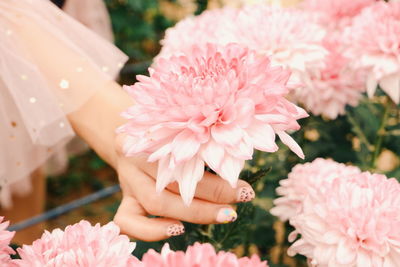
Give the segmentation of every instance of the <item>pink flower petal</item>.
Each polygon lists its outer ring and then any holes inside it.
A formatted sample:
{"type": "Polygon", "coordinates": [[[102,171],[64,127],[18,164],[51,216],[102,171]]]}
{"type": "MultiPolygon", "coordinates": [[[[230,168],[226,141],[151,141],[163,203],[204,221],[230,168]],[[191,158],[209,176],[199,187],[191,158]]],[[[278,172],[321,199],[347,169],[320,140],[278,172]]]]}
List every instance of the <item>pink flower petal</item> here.
{"type": "Polygon", "coordinates": [[[218,173],[222,178],[229,182],[231,186],[235,188],[237,184],[237,181],[239,177],[241,171],[244,165],[244,160],[237,159],[231,156],[227,155],[226,155],[221,165],[220,170],[218,173]]]}
{"type": "Polygon", "coordinates": [[[255,117],[257,120],[270,124],[281,124],[281,123],[285,124],[289,122],[289,119],[285,116],[281,114],[259,114],[255,115],[255,117]]]}
{"type": "Polygon", "coordinates": [[[188,206],[190,205],[194,196],[197,184],[202,178],[204,173],[204,161],[199,157],[195,157],[190,160],[184,163],[182,163],[182,167],[181,174],[178,179],[179,187],[182,198],[185,204],[188,206]]]}
{"type": "Polygon", "coordinates": [[[370,75],[367,80],[367,93],[369,97],[372,97],[374,94],[376,90],[378,85],[378,81],[376,79],[373,75],[370,75]]]}
{"type": "Polygon", "coordinates": [[[254,150],[253,143],[250,137],[245,134],[241,141],[237,145],[232,147],[228,146],[225,147],[225,151],[231,155],[232,156],[236,158],[244,160],[248,160],[252,159],[253,152],[254,150]]]}
{"type": "Polygon", "coordinates": [[[172,145],[173,144],[169,143],[163,146],[153,153],[148,157],[148,162],[154,162],[161,159],[167,155],[172,151],[172,145]]]}
{"type": "Polygon", "coordinates": [[[352,263],[355,259],[357,255],[356,253],[356,249],[349,244],[344,240],[340,241],[342,242],[339,242],[336,253],[336,261],[341,264],[346,265],[348,265],[352,263]]]}
{"type": "Polygon", "coordinates": [[[164,157],[159,160],[157,173],[156,186],[156,192],[161,192],[167,185],[175,180],[174,175],[173,177],[174,171],[174,170],[169,168],[170,158],[168,157],[164,157]]]}
{"type": "Polygon", "coordinates": [[[242,137],[242,130],[238,127],[235,125],[225,125],[219,124],[221,125],[214,125],[211,129],[211,134],[214,140],[218,143],[222,145],[227,145],[232,146],[237,145],[240,141],[242,137]]]}
{"type": "Polygon", "coordinates": [[[172,145],[172,150],[171,154],[172,154],[176,163],[181,163],[179,162],[185,161],[193,157],[198,151],[200,147],[200,145],[192,131],[186,130],[184,130],[174,138],[172,145]]]}
{"type": "Polygon", "coordinates": [[[212,138],[208,143],[203,145],[201,153],[203,159],[210,168],[216,172],[219,172],[221,164],[225,154],[224,147],[215,142],[212,138]]]}
{"type": "Polygon", "coordinates": [[[380,84],[380,85],[382,88],[396,104],[399,104],[400,98],[400,74],[394,74],[381,79],[380,84]]]}
{"type": "Polygon", "coordinates": [[[241,99],[235,104],[235,108],[238,110],[237,115],[237,121],[238,125],[243,128],[247,128],[249,125],[254,115],[255,110],[255,106],[254,102],[250,99],[246,98],[242,99],[241,99]]]}
{"type": "Polygon", "coordinates": [[[291,136],[286,133],[282,131],[278,131],[277,133],[282,142],[286,145],[299,157],[303,159],[305,157],[303,152],[299,145],[296,142],[291,136]]]}
{"type": "Polygon", "coordinates": [[[278,148],[275,142],[275,133],[273,129],[270,125],[263,123],[257,120],[253,120],[249,128],[246,129],[252,141],[255,148],[262,151],[269,152],[274,152],[278,150],[278,148]]]}
{"type": "Polygon", "coordinates": [[[361,251],[357,253],[357,257],[356,262],[357,260],[357,266],[368,267],[373,267],[371,262],[371,258],[370,255],[362,251],[361,251]]]}

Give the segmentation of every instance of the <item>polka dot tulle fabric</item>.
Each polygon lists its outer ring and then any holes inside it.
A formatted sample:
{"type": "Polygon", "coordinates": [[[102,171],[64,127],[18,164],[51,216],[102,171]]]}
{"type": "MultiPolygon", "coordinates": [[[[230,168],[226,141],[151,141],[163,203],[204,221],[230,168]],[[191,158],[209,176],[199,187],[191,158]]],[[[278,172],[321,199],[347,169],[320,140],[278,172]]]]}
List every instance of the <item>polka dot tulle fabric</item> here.
{"type": "Polygon", "coordinates": [[[102,88],[104,83],[115,78],[122,66],[128,58],[108,41],[88,29],[64,13],[49,1],[45,0],[0,0],[0,146],[2,150],[0,154],[0,187],[24,177],[41,165],[55,151],[62,146],[74,136],[72,128],[66,118],[67,114],[77,109],[89,99],[95,91],[102,88]]]}

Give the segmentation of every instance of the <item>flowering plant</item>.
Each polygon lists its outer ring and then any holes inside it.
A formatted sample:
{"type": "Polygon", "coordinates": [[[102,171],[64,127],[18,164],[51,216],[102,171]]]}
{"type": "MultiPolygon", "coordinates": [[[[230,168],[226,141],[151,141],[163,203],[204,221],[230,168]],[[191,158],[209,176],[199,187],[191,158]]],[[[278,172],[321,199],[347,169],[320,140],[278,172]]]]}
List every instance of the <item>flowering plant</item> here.
{"type": "Polygon", "coordinates": [[[302,212],[305,199],[311,194],[315,192],[320,192],[324,194],[330,190],[333,181],[338,178],[345,179],[361,173],[359,168],[352,166],[347,166],[329,159],[318,158],[310,163],[300,164],[296,165],[288,175],[288,178],[280,180],[280,186],[276,188],[277,193],[281,196],[274,200],[275,207],[270,210],[271,214],[279,217],[282,221],[286,221],[291,218],[302,212]]]}
{"type": "Polygon", "coordinates": [[[83,220],[78,223],[73,225],[67,226],[65,230],[56,229],[51,232],[46,231],[39,240],[34,241],[32,245],[25,245],[17,250],[21,259],[14,260],[13,265],[21,267],[39,267],[43,266],[52,267],[70,266],[89,267],[97,266],[101,267],[116,266],[124,267],[133,266],[138,261],[131,254],[135,247],[135,243],[130,242],[128,237],[124,235],[120,235],[120,231],[118,226],[111,222],[103,226],[99,224],[93,226],[88,222],[83,220]]]}
{"type": "MultiPolygon", "coordinates": [[[[103,226],[97,224],[93,226],[88,221],[82,221],[76,224],[67,226],[65,230],[56,229],[50,233],[46,231],[39,240],[34,241],[32,245],[25,245],[17,251],[21,259],[11,260],[9,255],[15,252],[8,246],[14,234],[2,229],[0,233],[1,243],[0,259],[2,266],[8,267],[27,266],[34,267],[38,266],[57,267],[71,266],[78,267],[112,266],[131,267],[194,267],[198,266],[207,267],[268,267],[267,262],[262,260],[257,256],[239,258],[233,253],[221,251],[216,253],[214,248],[209,244],[203,244],[197,243],[189,247],[186,252],[178,251],[171,251],[167,242],[164,246],[160,254],[150,249],[143,257],[141,261],[131,254],[135,247],[135,243],[130,242],[127,236],[119,234],[119,228],[113,222],[103,226]]],[[[7,226],[7,223],[2,223],[1,228],[7,226]]]]}
{"type": "Polygon", "coordinates": [[[346,39],[349,43],[348,48],[348,52],[351,56],[353,60],[353,67],[358,68],[365,68],[368,72],[368,77],[366,82],[368,95],[371,96],[375,93],[378,84],[381,89],[398,105],[400,101],[400,11],[400,2],[393,1],[388,3],[380,1],[363,10],[359,16],[355,17],[350,27],[346,29],[346,39]]]}
{"type": "Polygon", "coordinates": [[[400,222],[399,210],[400,198],[400,184],[394,179],[387,179],[386,176],[366,172],[357,174],[343,173],[332,180],[328,190],[323,187],[306,189],[302,211],[290,218],[290,224],[294,226],[295,230],[289,237],[292,242],[298,233],[302,236],[287,251],[291,255],[298,253],[305,255],[310,259],[312,266],[396,266],[400,264],[399,244],[400,238],[399,230],[400,222]]]}
{"type": "Polygon", "coordinates": [[[6,266],[11,264],[11,260],[10,255],[15,254],[15,251],[9,246],[12,239],[15,233],[10,231],[6,230],[9,224],[9,222],[3,222],[3,217],[0,217],[0,265],[2,266],[6,266]]]}
{"type": "Polygon", "coordinates": [[[224,46],[209,44],[204,47],[193,46],[191,53],[159,59],[156,67],[150,70],[150,77],[138,76],[139,83],[125,89],[136,99],[136,104],[123,114],[129,121],[118,130],[127,135],[123,149],[128,157],[140,153],[146,153],[150,162],[159,161],[157,180],[157,191],[163,190],[170,182],[177,181],[184,201],[189,205],[194,195],[197,182],[203,177],[205,164],[235,187],[245,161],[252,158],[254,148],[266,152],[275,152],[278,148],[275,142],[275,134],[300,157],[304,157],[302,150],[286,131],[299,130],[298,119],[306,117],[306,112],[286,99],[285,96],[289,91],[286,85],[291,73],[280,67],[271,67],[269,58],[265,56],[257,56],[256,52],[235,44],[224,46]]]}
{"type": "Polygon", "coordinates": [[[186,252],[178,251],[171,251],[169,246],[167,243],[162,247],[161,255],[153,250],[148,251],[143,257],[141,264],[137,267],[179,267],[183,266],[188,267],[195,267],[199,266],[206,267],[268,267],[267,261],[261,261],[257,255],[253,255],[251,258],[245,257],[238,259],[238,257],[232,253],[220,251],[221,252],[216,253],[214,247],[209,244],[203,244],[197,243],[187,248],[186,252]]]}

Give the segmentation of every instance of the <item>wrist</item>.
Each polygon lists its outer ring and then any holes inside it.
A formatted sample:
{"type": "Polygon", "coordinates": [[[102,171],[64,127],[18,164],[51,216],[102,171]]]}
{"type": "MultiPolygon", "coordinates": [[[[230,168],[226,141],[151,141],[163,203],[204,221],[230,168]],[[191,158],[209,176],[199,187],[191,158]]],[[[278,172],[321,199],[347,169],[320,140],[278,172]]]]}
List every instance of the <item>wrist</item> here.
{"type": "Polygon", "coordinates": [[[116,128],[127,122],[120,115],[122,111],[123,111],[133,104],[131,97],[125,93],[119,85],[114,82],[108,82],[79,110],[70,114],[68,117],[76,133],[86,141],[93,150],[104,160],[114,168],[117,168],[118,162],[122,155],[122,142],[116,132],[116,128]]]}

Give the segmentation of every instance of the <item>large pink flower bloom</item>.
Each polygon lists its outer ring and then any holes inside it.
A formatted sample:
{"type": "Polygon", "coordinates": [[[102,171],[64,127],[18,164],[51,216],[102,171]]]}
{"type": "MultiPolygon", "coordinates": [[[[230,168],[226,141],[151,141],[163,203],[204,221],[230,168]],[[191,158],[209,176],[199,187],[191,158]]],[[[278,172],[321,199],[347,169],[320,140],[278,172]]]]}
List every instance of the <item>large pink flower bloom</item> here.
{"type": "Polygon", "coordinates": [[[388,2],[381,1],[364,9],[362,13],[354,19],[353,24],[346,31],[346,38],[349,48],[348,54],[353,60],[354,68],[365,68],[369,70],[369,75],[367,81],[367,91],[370,97],[374,94],[378,84],[391,98],[397,105],[400,101],[400,1],[388,2]]]}
{"type": "Polygon", "coordinates": [[[74,225],[66,227],[65,231],[58,229],[53,230],[51,233],[46,231],[39,240],[34,241],[32,245],[25,245],[17,250],[22,260],[15,260],[16,266],[25,267],[63,267],[67,266],[86,267],[108,267],[112,266],[123,267],[131,266],[139,260],[131,255],[135,247],[135,243],[130,242],[128,237],[120,234],[118,226],[111,222],[101,227],[98,223],[92,227],[88,221],[82,221],[74,225]]]}
{"type": "Polygon", "coordinates": [[[201,46],[207,43],[226,44],[234,42],[255,50],[258,54],[270,56],[272,63],[291,68],[294,72],[293,80],[297,82],[296,76],[301,74],[308,68],[320,67],[326,52],[321,42],[326,34],[325,29],[317,23],[314,15],[304,11],[286,8],[272,7],[266,4],[244,6],[240,9],[219,9],[207,11],[198,16],[181,21],[174,27],[168,30],[162,43],[163,47],[158,58],[169,56],[173,54],[190,52],[192,45],[197,44],[201,46]]]}
{"type": "Polygon", "coordinates": [[[266,261],[261,261],[257,255],[253,255],[250,259],[246,257],[238,259],[237,256],[229,252],[222,252],[216,253],[213,247],[209,244],[202,244],[196,243],[192,246],[189,246],[186,252],[178,251],[171,251],[168,244],[165,244],[160,254],[152,250],[151,250],[144,255],[140,265],[133,265],[136,267],[197,267],[199,266],[204,267],[268,267],[266,261]]]}
{"type": "Polygon", "coordinates": [[[364,8],[376,2],[377,0],[320,0],[304,0],[301,5],[305,9],[309,11],[315,11],[321,13],[321,20],[327,25],[334,27],[339,27],[344,26],[350,23],[352,18],[359,14],[364,8]]]}
{"type": "Polygon", "coordinates": [[[245,161],[252,158],[253,148],[268,152],[275,152],[278,148],[275,142],[275,134],[300,157],[305,157],[299,145],[284,131],[296,130],[300,128],[296,120],[307,116],[306,112],[284,98],[288,91],[285,85],[291,74],[279,67],[271,67],[268,57],[257,56],[255,52],[234,44],[223,46],[209,44],[201,48],[194,46],[190,54],[164,59],[160,59],[155,69],[150,69],[150,77],[138,76],[139,83],[125,89],[134,97],[137,103],[125,112],[124,116],[130,121],[119,130],[128,134],[124,148],[126,155],[131,156],[143,152],[149,155],[149,162],[159,161],[157,179],[157,190],[161,191],[169,182],[178,181],[182,198],[186,204],[190,204],[194,194],[197,182],[203,177],[205,163],[234,187],[245,161]]]}
{"type": "Polygon", "coordinates": [[[157,62],[159,58],[166,58],[178,53],[189,53],[191,48],[195,43],[202,46],[208,43],[214,43],[224,45],[234,42],[237,42],[237,38],[235,30],[235,23],[240,9],[226,7],[221,9],[206,10],[200,16],[190,16],[182,20],[173,27],[166,30],[164,39],[161,41],[162,49],[158,56],[153,60],[157,62]]]}
{"type": "Polygon", "coordinates": [[[275,207],[273,207],[270,211],[273,215],[277,216],[283,221],[287,221],[303,211],[303,203],[307,196],[317,191],[323,193],[330,190],[331,184],[335,178],[346,179],[362,172],[359,168],[352,166],[347,166],[344,164],[336,162],[330,159],[317,158],[313,162],[296,165],[288,175],[288,178],[280,181],[280,186],[275,190],[280,197],[274,200],[275,207]]]}
{"type": "Polygon", "coordinates": [[[304,85],[294,91],[294,99],[303,104],[306,110],[311,112],[315,115],[322,115],[330,119],[334,119],[339,115],[344,115],[346,105],[356,106],[365,90],[365,81],[366,77],[365,72],[361,69],[355,69],[349,68],[349,59],[343,55],[344,50],[342,38],[342,34],[337,33],[333,33],[323,41],[324,46],[329,53],[324,60],[324,67],[311,69],[307,70],[307,75],[302,75],[302,81],[304,85]]]}
{"type": "Polygon", "coordinates": [[[384,175],[365,173],[351,176],[351,179],[336,178],[331,184],[329,190],[310,192],[305,199],[302,212],[289,221],[297,229],[289,236],[292,241],[298,233],[302,236],[288,249],[289,256],[298,253],[307,256],[310,260],[312,265],[319,266],[357,267],[374,266],[396,267],[400,265],[400,185],[394,178],[388,179],[384,175]]]}
{"type": "Polygon", "coordinates": [[[12,239],[15,233],[16,232],[11,232],[6,230],[9,224],[9,221],[1,223],[3,221],[3,217],[0,217],[0,266],[13,266],[9,264],[11,264],[11,260],[10,256],[11,254],[15,254],[14,250],[9,246],[12,239]]]}
{"type": "Polygon", "coordinates": [[[252,6],[250,5],[243,8],[240,12],[236,21],[237,42],[257,51],[259,54],[271,56],[271,63],[291,68],[295,75],[301,75],[305,70],[323,66],[321,63],[326,55],[326,50],[321,43],[326,35],[326,29],[317,23],[317,17],[312,13],[300,10],[289,8],[275,7],[268,5],[260,5],[252,6]]]}

